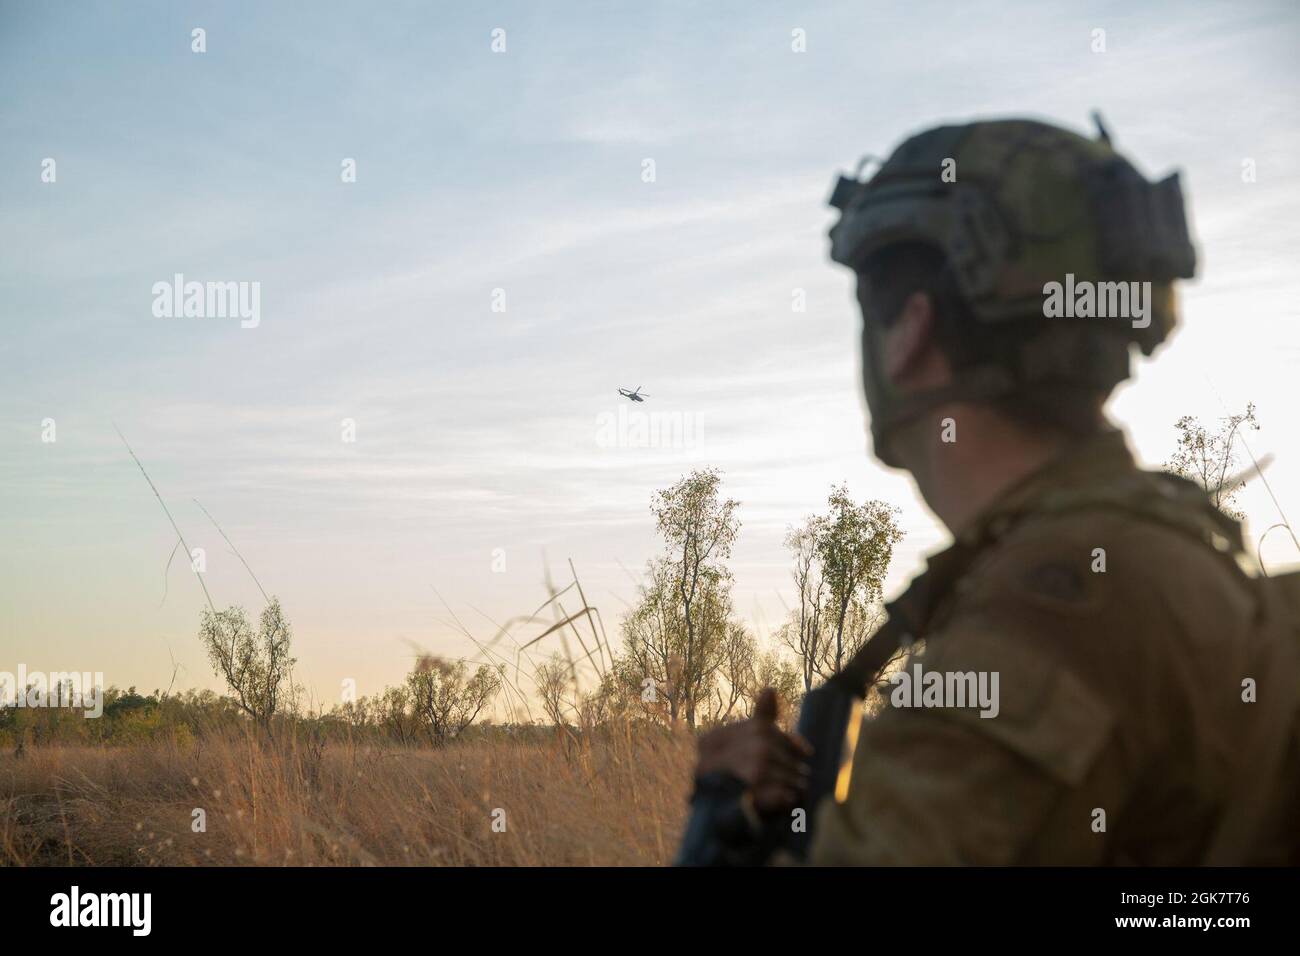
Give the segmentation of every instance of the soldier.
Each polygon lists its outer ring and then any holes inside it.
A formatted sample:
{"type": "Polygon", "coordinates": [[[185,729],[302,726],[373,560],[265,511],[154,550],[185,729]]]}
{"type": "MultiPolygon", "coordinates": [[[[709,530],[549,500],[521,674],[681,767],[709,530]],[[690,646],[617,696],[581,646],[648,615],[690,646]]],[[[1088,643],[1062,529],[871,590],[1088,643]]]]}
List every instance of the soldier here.
{"type": "MultiPolygon", "coordinates": [[[[1243,572],[1241,530],[1188,481],[1140,470],[1102,410],[1112,388],[1128,377],[1131,343],[1150,356],[1177,324],[1173,280],[1193,277],[1195,264],[1177,175],[1152,184],[1112,148],[1104,129],[1095,141],[1040,122],[1013,120],[940,127],[909,138],[868,181],[842,179],[831,201],[842,213],[832,232],[832,259],[855,270],[862,316],[862,374],[876,458],[908,473],[955,541],[889,609],[890,620],[850,679],[861,687],[898,645],[910,650],[902,674],[939,674],[937,693],[927,696],[886,684],[883,710],[862,724],[833,789],[814,806],[810,862],[827,864],[1192,864],[1204,862],[1296,862],[1297,737],[1293,732],[1299,677],[1292,648],[1266,627],[1260,587],[1243,572]],[[988,708],[950,699],[967,675],[988,680],[998,699],[988,708]]],[[[694,815],[685,845],[726,817],[717,810],[738,795],[747,820],[785,828],[802,810],[810,749],[838,748],[838,740],[805,742],[776,728],[773,697],[764,694],[755,717],[701,738],[694,815]]],[[[707,862],[759,861],[761,851],[707,862]]]]}

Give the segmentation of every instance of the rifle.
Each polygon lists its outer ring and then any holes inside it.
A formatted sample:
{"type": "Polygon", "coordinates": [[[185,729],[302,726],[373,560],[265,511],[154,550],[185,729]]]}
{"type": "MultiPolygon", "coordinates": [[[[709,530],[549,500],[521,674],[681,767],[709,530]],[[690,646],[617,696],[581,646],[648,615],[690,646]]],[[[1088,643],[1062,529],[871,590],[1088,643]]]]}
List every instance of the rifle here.
{"type": "Polygon", "coordinates": [[[726,774],[710,774],[697,779],[691,812],[675,866],[748,866],[765,864],[779,850],[799,862],[806,861],[812,841],[816,810],[827,796],[842,801],[846,796],[866,691],[900,647],[910,642],[911,628],[901,606],[907,594],[886,607],[890,615],[885,625],[861,647],[844,668],[804,696],[796,731],[813,746],[802,826],[795,826],[794,815],[760,818],[748,803],[744,783],[726,774]]]}

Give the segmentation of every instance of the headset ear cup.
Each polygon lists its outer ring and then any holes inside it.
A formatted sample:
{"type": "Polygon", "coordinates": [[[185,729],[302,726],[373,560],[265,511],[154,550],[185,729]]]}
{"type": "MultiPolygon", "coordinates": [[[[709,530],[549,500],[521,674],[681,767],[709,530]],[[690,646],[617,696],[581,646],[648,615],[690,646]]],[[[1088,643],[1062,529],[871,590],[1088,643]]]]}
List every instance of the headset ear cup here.
{"type": "Polygon", "coordinates": [[[1180,174],[1174,173],[1150,187],[1152,224],[1158,246],[1165,256],[1158,264],[1165,275],[1171,280],[1176,278],[1189,279],[1194,277],[1196,272],[1196,252],[1187,223],[1186,204],[1181,188],[1180,174]]]}
{"type": "Polygon", "coordinates": [[[1196,256],[1187,227],[1185,208],[1178,173],[1173,174],[1157,183],[1150,183],[1127,161],[1117,156],[1113,160],[1085,169],[1083,178],[1093,210],[1097,260],[1101,269],[1108,277],[1163,282],[1195,276],[1196,256]]]}

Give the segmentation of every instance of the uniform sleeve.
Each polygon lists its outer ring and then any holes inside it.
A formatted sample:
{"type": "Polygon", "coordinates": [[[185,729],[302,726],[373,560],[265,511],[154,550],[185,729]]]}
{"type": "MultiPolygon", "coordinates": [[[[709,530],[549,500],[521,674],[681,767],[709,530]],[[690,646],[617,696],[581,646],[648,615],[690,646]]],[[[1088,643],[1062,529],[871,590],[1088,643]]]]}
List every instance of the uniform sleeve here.
{"type": "Polygon", "coordinates": [[[941,706],[897,706],[889,698],[912,703],[902,684],[886,684],[884,709],[864,722],[854,756],[849,787],[843,804],[829,797],[818,813],[810,862],[825,865],[1002,865],[1039,862],[1087,864],[1104,860],[1106,840],[1096,810],[1113,812],[1126,798],[1116,749],[1114,708],[1088,672],[1054,650],[1057,643],[1095,640],[1098,621],[1040,600],[1026,609],[1019,595],[1002,593],[951,615],[952,624],[927,637],[926,645],[904,663],[913,684],[918,674],[961,675],[983,676],[990,706],[952,706],[955,694],[947,694],[941,706]]]}

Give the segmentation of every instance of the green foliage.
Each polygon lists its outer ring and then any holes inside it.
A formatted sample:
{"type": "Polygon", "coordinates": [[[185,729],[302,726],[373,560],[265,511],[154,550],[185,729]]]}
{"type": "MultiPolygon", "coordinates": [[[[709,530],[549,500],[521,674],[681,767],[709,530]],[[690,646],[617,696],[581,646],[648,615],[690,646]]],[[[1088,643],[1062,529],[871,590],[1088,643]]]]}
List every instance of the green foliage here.
{"type": "Polygon", "coordinates": [[[124,690],[111,686],[105,689],[102,716],[87,719],[82,708],[0,708],[0,746],[17,748],[21,742],[24,747],[37,747],[49,744],[126,745],[150,741],[173,740],[185,745],[214,728],[238,726],[241,719],[234,701],[207,691],[188,691],[180,695],[167,695],[157,691],[147,695],[140,695],[134,687],[124,690]]]}
{"type": "Polygon", "coordinates": [[[501,674],[492,667],[483,664],[471,676],[464,661],[451,661],[427,655],[420,659],[416,667],[406,678],[413,716],[431,744],[440,745],[459,735],[472,721],[501,688],[501,674]]]}
{"type": "Polygon", "coordinates": [[[272,598],[261,614],[258,632],[254,634],[243,608],[234,606],[219,612],[204,608],[200,631],[200,636],[216,674],[223,677],[240,707],[263,729],[267,729],[278,712],[289,689],[289,678],[295,659],[290,656],[291,630],[277,599],[272,598]]]}
{"type": "MultiPolygon", "coordinates": [[[[638,603],[623,620],[623,654],[613,655],[596,688],[583,687],[571,663],[557,656],[537,667],[532,679],[545,716],[572,740],[587,740],[616,722],[705,725],[747,715],[760,688],[775,687],[790,715],[810,683],[804,664],[822,676],[869,634],[894,543],[901,538],[892,509],[877,500],[855,505],[844,488],[832,489],[829,514],[814,518],[792,538],[811,586],[801,589],[801,606],[811,593],[814,656],[792,661],[778,649],[764,648],[733,612],[731,575],[726,565],[740,527],[737,501],[722,498],[720,473],[703,469],[656,493],[651,506],[666,550],[649,564],[638,603]]],[[[164,740],[185,749],[213,733],[250,727],[323,746],[324,742],[442,746],[458,740],[533,735],[535,726],[475,724],[506,683],[504,669],[425,655],[400,685],[340,704],[323,713],[302,713],[292,679],[291,630],[277,599],[271,598],[254,628],[242,607],[203,611],[199,634],[215,673],[226,681],[230,697],[209,691],[141,694],[134,688],[105,690],[102,718],[89,720],[72,708],[0,709],[0,743],[20,749],[52,742],[115,745],[164,740]]]]}
{"type": "Polygon", "coordinates": [[[804,691],[839,670],[876,629],[882,612],[883,587],[895,546],[904,536],[897,523],[898,510],[877,499],[855,504],[846,486],[833,487],[828,497],[828,513],[811,516],[800,527],[791,529],[785,542],[794,559],[792,573],[799,603],[780,633],[781,642],[795,653],[804,691]]]}
{"type": "MultiPolygon", "coordinates": [[[[780,702],[780,713],[788,718],[795,713],[804,693],[801,670],[797,664],[775,650],[769,650],[761,654],[755,663],[754,684],[757,688],[772,687],[776,692],[780,702]]],[[[747,716],[752,714],[753,697],[746,711],[747,716]]]]}
{"type": "Polygon", "coordinates": [[[707,698],[723,660],[722,646],[727,632],[730,610],[730,576],[725,566],[741,524],[736,514],[739,502],[719,497],[721,477],[715,468],[693,471],[676,484],[655,494],[651,507],[667,553],[653,568],[650,600],[658,604],[651,612],[663,627],[656,653],[661,660],[671,715],[675,719],[681,709],[689,726],[696,726],[698,705],[707,698]]]}
{"type": "Polygon", "coordinates": [[[604,688],[608,704],[617,713],[669,724],[683,719],[688,726],[717,723],[748,713],[766,676],[784,682],[787,702],[797,699],[797,669],[774,651],[763,652],[754,636],[733,614],[731,575],[726,565],[739,530],[738,501],[722,497],[720,473],[709,469],[693,472],[672,486],[655,494],[651,507],[666,548],[662,556],[650,562],[637,604],[622,621],[623,654],[617,659],[604,688]],[[796,676],[793,689],[786,678],[790,673],[796,676]]]}
{"type": "Polygon", "coordinates": [[[869,500],[860,505],[853,502],[846,485],[832,489],[828,499],[829,513],[822,525],[817,550],[835,616],[833,669],[839,670],[856,648],[844,641],[845,626],[852,604],[867,605],[880,601],[884,578],[891,560],[893,547],[903,536],[897,525],[898,510],[878,500],[869,500]]]}

